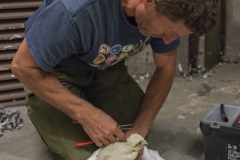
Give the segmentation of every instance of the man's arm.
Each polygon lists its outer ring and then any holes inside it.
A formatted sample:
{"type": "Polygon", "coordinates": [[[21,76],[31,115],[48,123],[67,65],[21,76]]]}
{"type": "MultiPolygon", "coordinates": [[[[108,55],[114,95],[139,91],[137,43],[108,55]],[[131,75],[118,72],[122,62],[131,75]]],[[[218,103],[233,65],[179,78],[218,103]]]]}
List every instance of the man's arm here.
{"type": "Polygon", "coordinates": [[[138,115],[133,124],[133,128],[124,135],[127,137],[133,133],[137,133],[145,137],[149,131],[151,125],[157,114],[160,109],[165,101],[168,94],[172,85],[174,77],[176,65],[176,60],[177,50],[175,50],[168,53],[162,54],[153,53],[154,60],[156,64],[156,69],[148,85],[144,98],[140,111],[138,115]]]}
{"type": "Polygon", "coordinates": [[[69,91],[50,73],[43,71],[36,63],[33,59],[31,55],[25,38],[12,61],[12,71],[18,79],[38,96],[68,115],[73,118],[77,120],[83,127],[86,132],[90,137],[98,146],[102,146],[102,144],[107,145],[111,143],[116,142],[116,137],[124,141],[124,135],[118,127],[116,122],[109,116],[100,110],[96,108],[86,101],[76,96],[69,91]]]}

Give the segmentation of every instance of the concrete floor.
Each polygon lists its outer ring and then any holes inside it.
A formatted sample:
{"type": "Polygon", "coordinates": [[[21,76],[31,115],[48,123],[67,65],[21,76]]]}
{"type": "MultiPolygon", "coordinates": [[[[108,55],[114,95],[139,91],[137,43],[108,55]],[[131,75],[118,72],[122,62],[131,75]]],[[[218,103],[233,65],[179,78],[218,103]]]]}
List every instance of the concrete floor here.
{"type": "MultiPolygon", "coordinates": [[[[149,143],[149,149],[157,150],[162,157],[167,160],[204,160],[202,137],[202,134],[199,128],[199,123],[207,114],[210,110],[218,104],[222,103],[236,106],[240,106],[240,64],[227,64],[220,66],[214,68],[214,74],[210,77],[205,79],[203,78],[195,78],[191,81],[182,80],[179,76],[175,78],[173,86],[167,99],[163,107],[157,116],[151,128],[149,143]],[[206,91],[206,85],[208,89],[206,91]]],[[[24,126],[22,129],[15,131],[8,131],[4,132],[4,136],[0,138],[0,160],[55,160],[54,155],[50,153],[41,140],[38,134],[26,114],[26,108],[24,107],[16,107],[21,112],[21,116],[24,120],[24,126]]],[[[145,90],[149,80],[144,81],[139,83],[141,87],[145,90]]]]}

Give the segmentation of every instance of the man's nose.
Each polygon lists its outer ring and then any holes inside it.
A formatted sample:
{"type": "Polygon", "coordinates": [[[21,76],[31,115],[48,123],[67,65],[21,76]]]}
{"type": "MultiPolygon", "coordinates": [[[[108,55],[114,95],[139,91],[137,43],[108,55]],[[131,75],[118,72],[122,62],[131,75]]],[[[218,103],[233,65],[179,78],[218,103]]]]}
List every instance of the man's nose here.
{"type": "Polygon", "coordinates": [[[162,37],[165,44],[170,44],[170,43],[178,38],[178,36],[174,35],[169,35],[163,34],[162,37]]]}

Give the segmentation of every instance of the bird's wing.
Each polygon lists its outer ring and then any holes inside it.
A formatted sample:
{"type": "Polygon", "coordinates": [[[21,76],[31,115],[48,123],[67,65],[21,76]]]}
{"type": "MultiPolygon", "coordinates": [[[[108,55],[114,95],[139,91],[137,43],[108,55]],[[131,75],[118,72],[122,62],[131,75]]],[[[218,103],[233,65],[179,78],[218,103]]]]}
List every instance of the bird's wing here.
{"type": "Polygon", "coordinates": [[[110,145],[106,147],[101,151],[100,152],[97,157],[97,160],[124,160],[118,157],[121,157],[123,155],[130,155],[132,152],[132,148],[131,148],[125,143],[117,142],[115,143],[110,145]]]}

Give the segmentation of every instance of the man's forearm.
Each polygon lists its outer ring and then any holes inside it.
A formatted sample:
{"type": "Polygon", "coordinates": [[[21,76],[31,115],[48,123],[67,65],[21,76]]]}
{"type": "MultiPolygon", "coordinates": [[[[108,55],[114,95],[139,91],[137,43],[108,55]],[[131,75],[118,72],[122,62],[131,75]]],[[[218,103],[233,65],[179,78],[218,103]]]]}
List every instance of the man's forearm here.
{"type": "Polygon", "coordinates": [[[134,122],[134,126],[137,126],[137,131],[144,136],[148,133],[149,129],[158,112],[162,106],[169,92],[173,82],[175,70],[175,67],[170,70],[158,69],[156,69],[154,74],[150,81],[145,94],[144,100],[141,107],[140,111],[137,117],[134,122]]]}
{"type": "Polygon", "coordinates": [[[80,109],[80,107],[83,107],[85,102],[81,99],[76,96],[66,89],[52,74],[44,71],[39,68],[21,68],[21,66],[18,66],[17,69],[13,69],[13,72],[20,81],[25,85],[35,94],[55,107],[72,117],[75,115],[77,107],[80,109]]]}
{"type": "MultiPolygon", "coordinates": [[[[79,98],[66,89],[52,74],[44,71],[38,67],[38,66],[33,59],[26,44],[25,38],[16,54],[13,59],[11,69],[12,67],[12,71],[19,80],[38,96],[52,105],[70,116],[77,116],[75,115],[76,113],[80,114],[84,112],[79,112],[85,108],[92,108],[90,107],[85,107],[87,102],[82,99],[79,98]]],[[[80,119],[81,115],[78,115],[78,119],[80,119]]],[[[87,114],[87,110],[83,113],[87,114]]]]}

